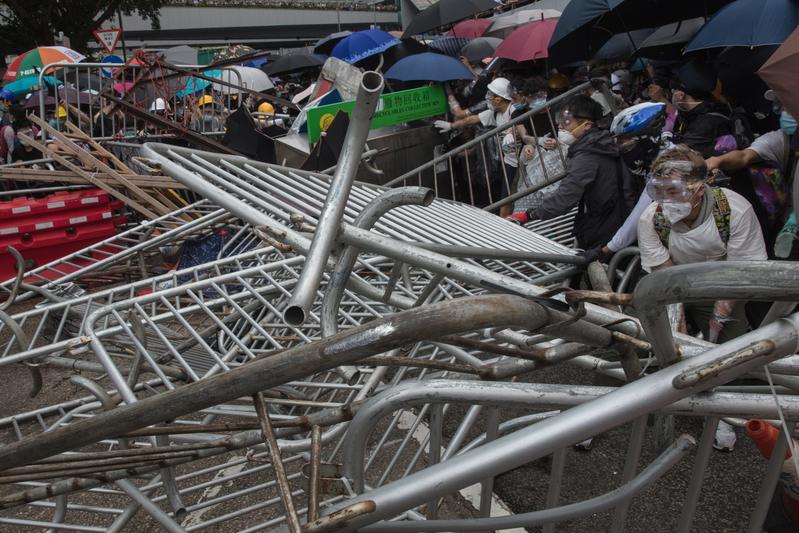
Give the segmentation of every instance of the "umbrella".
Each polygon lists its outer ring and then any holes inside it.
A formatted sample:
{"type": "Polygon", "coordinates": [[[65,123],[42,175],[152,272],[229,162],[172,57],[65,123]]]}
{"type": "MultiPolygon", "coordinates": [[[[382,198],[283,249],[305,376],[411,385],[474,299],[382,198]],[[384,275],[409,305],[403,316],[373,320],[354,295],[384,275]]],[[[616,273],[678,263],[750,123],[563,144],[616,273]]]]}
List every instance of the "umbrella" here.
{"type": "Polygon", "coordinates": [[[256,51],[251,47],[246,45],[239,44],[230,46],[217,52],[214,56],[214,63],[221,61],[242,57],[253,53],[256,51]]]}
{"type": "MultiPolygon", "coordinates": [[[[260,69],[256,68],[240,66],[234,66],[221,71],[218,76],[214,74],[214,77],[226,82],[238,85],[240,84],[248,89],[256,91],[265,91],[274,88],[274,85],[267,74],[260,69]]],[[[240,94],[240,89],[228,87],[214,82],[211,88],[224,94],[240,94]]]]}
{"type": "Polygon", "coordinates": [[[548,19],[523,25],[512,32],[495,51],[495,57],[507,58],[519,62],[547,58],[549,43],[558,21],[557,19],[548,19]]]}
{"type": "Polygon", "coordinates": [[[410,36],[419,34],[472,17],[486,11],[492,10],[498,6],[496,0],[441,0],[420,12],[413,18],[405,30],[404,36],[410,36]]]}
{"type": "Polygon", "coordinates": [[[606,61],[613,60],[627,60],[634,54],[642,42],[655,31],[652,29],[644,29],[621,33],[613,36],[606,42],[594,56],[593,59],[606,61]]]}
{"type": "Polygon", "coordinates": [[[370,56],[378,54],[391,47],[400,43],[400,40],[379,29],[369,29],[356,32],[351,35],[344,38],[335,45],[330,55],[351,64],[370,56]]]}
{"type": "Polygon", "coordinates": [[[447,35],[469,39],[474,39],[483,36],[486,31],[493,23],[492,19],[482,18],[463,20],[456,24],[447,35]]]}
{"type": "Polygon", "coordinates": [[[481,37],[471,41],[462,48],[460,54],[470,61],[475,62],[493,56],[497,47],[502,43],[502,39],[491,37],[481,37]]]}
{"type": "MultiPolygon", "coordinates": [[[[16,95],[20,95],[28,93],[38,88],[39,80],[39,76],[37,75],[18,79],[6,84],[3,88],[10,91],[16,95]]],[[[51,86],[62,85],[62,82],[51,76],[44,76],[43,81],[45,84],[51,86]]]]}
{"type": "Polygon", "coordinates": [[[254,59],[244,62],[242,66],[248,67],[259,68],[260,68],[269,61],[268,60],[267,58],[256,58],[258,59],[254,59]]]}
{"type": "Polygon", "coordinates": [[[46,47],[37,47],[17,57],[8,67],[3,77],[4,80],[11,80],[23,78],[37,74],[41,71],[43,67],[51,63],[62,62],[77,63],[83,60],[85,56],[71,49],[60,46],[50,46],[46,47]]]}
{"type": "Polygon", "coordinates": [[[461,37],[440,37],[429,44],[430,48],[447,55],[454,57],[458,57],[461,53],[462,48],[469,43],[469,40],[461,37]]]}
{"type": "Polygon", "coordinates": [[[317,41],[313,48],[314,53],[326,55],[329,55],[338,42],[347,37],[353,34],[351,31],[342,31],[340,32],[333,33],[317,41]]]}
{"type": "Polygon", "coordinates": [[[549,47],[550,60],[558,64],[565,64],[591,58],[613,35],[637,29],[655,28],[684,19],[706,15],[716,11],[733,0],[572,0],[563,11],[549,47]]]}
{"type": "MultiPolygon", "coordinates": [[[[65,101],[70,104],[75,105],[80,105],[89,104],[92,100],[92,96],[85,93],[79,92],[75,89],[63,86],[58,88],[56,96],[49,95],[45,95],[44,102],[46,106],[53,106],[60,102],[65,101]]],[[[26,109],[39,108],[41,100],[42,92],[37,90],[29,96],[25,101],[23,107],[26,109]]]]}
{"type": "Polygon", "coordinates": [[[357,62],[356,65],[360,68],[371,70],[377,69],[380,64],[382,58],[382,66],[381,68],[384,72],[402,58],[412,55],[431,51],[429,47],[411,38],[406,38],[401,40],[400,44],[390,47],[379,55],[370,56],[357,62]]]}
{"type": "Polygon", "coordinates": [[[516,28],[527,23],[542,20],[560,17],[561,11],[550,9],[533,9],[529,8],[523,9],[518,9],[505,14],[493,17],[493,22],[490,28],[486,31],[485,35],[494,37],[505,38],[516,28]]]}
{"type": "Polygon", "coordinates": [[[794,117],[799,117],[799,93],[796,89],[799,84],[799,30],[795,30],[757,72],[760,76],[775,92],[786,110],[794,117]]]}
{"type": "Polygon", "coordinates": [[[395,79],[403,81],[434,81],[441,82],[464,79],[469,80],[473,79],[471,72],[458,60],[448,56],[430,52],[407,56],[394,64],[385,74],[386,78],[395,79]]]}
{"type": "Polygon", "coordinates": [[[710,48],[719,48],[733,46],[745,46],[749,47],[781,44],[799,25],[799,5],[793,0],[737,0],[719,11],[702,27],[686,48],[686,52],[710,48]]]}
{"type": "Polygon", "coordinates": [[[697,17],[697,18],[681,21],[663,26],[647,37],[640,45],[636,55],[640,57],[655,59],[679,59],[682,55],[685,44],[689,42],[693,37],[706,22],[705,17],[697,17]]]}
{"type": "Polygon", "coordinates": [[[263,71],[270,76],[280,74],[289,73],[309,68],[320,67],[324,61],[317,56],[312,54],[290,54],[292,55],[281,56],[276,60],[267,64],[262,67],[263,71]]]}
{"type": "Polygon", "coordinates": [[[181,45],[179,46],[172,47],[163,51],[163,57],[166,62],[175,65],[198,65],[198,54],[196,49],[186,45],[181,45]]]}
{"type": "MultiPolygon", "coordinates": [[[[180,82],[181,89],[174,95],[178,97],[183,97],[190,94],[194,94],[207,88],[212,85],[212,82],[208,80],[194,77],[181,77],[180,82]]],[[[214,70],[206,71],[201,74],[209,77],[223,79],[223,71],[216,69],[214,70]]],[[[238,81],[238,79],[234,74],[231,79],[235,80],[234,83],[238,81]]],[[[232,76],[228,72],[227,76],[232,76]]],[[[224,86],[218,85],[220,88],[224,86]]]]}

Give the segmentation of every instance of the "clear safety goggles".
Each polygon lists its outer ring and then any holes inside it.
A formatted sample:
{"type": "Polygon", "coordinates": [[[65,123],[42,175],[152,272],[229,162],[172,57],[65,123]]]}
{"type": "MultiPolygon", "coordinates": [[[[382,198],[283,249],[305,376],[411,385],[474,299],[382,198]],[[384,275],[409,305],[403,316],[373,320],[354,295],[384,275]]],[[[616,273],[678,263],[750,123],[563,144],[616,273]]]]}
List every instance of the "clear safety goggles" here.
{"type": "Polygon", "coordinates": [[[704,186],[704,180],[687,182],[683,179],[672,177],[657,177],[653,176],[646,185],[646,191],[650,198],[657,202],[685,202],[690,201],[698,189],[704,186]]]}
{"type": "Polygon", "coordinates": [[[584,121],[589,121],[590,119],[573,115],[568,108],[557,113],[555,118],[556,122],[559,126],[569,126],[577,122],[584,121]]]}

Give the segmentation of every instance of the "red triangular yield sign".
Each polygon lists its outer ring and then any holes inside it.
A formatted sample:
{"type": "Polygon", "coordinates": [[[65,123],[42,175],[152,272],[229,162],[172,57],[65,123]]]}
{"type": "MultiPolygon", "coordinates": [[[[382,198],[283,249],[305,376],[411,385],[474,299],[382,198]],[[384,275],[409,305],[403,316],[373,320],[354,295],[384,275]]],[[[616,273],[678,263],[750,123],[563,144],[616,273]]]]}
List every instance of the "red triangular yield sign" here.
{"type": "Polygon", "coordinates": [[[94,35],[100,43],[109,53],[113,53],[115,47],[121,35],[121,29],[98,29],[93,32],[94,35]]]}

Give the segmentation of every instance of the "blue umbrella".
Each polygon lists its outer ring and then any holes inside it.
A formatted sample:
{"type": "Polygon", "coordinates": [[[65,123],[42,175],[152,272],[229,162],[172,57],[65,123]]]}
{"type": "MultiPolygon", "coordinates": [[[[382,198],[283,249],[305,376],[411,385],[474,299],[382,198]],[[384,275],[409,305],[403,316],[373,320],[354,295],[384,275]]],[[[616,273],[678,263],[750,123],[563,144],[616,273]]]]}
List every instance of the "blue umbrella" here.
{"type": "Polygon", "coordinates": [[[722,9],[707,22],[686,47],[686,52],[704,49],[737,46],[751,47],[782,44],[799,24],[799,5],[793,0],[737,0],[722,9]]]}
{"type": "Polygon", "coordinates": [[[431,48],[449,56],[456,57],[460,55],[462,48],[470,42],[470,40],[461,37],[447,36],[437,39],[429,44],[430,48],[431,48]]]}
{"type": "Polygon", "coordinates": [[[406,57],[395,63],[385,74],[386,78],[404,81],[434,81],[441,82],[464,79],[469,80],[473,79],[471,72],[458,60],[448,56],[436,53],[428,52],[406,57]]]}
{"type": "MultiPolygon", "coordinates": [[[[39,83],[39,75],[21,78],[13,81],[5,85],[3,88],[8,90],[16,95],[27,94],[37,88],[39,83]]],[[[53,86],[58,85],[62,85],[61,81],[56,79],[51,76],[44,76],[43,81],[46,85],[53,86]]]]}
{"type": "Polygon", "coordinates": [[[250,60],[243,63],[243,66],[247,67],[260,68],[260,67],[268,62],[268,58],[258,58],[256,59],[250,60]]]}
{"type": "Polygon", "coordinates": [[[400,41],[384,31],[377,29],[370,29],[353,33],[340,41],[336,45],[331,51],[330,55],[351,64],[365,58],[382,52],[387,49],[400,43],[400,41]]]}
{"type": "MultiPolygon", "coordinates": [[[[187,95],[196,93],[206,88],[212,84],[211,81],[203,79],[191,77],[187,81],[185,88],[175,94],[178,97],[183,97],[187,95]]],[[[203,75],[210,77],[219,78],[222,74],[222,70],[212,70],[210,71],[203,72],[203,75]]]]}

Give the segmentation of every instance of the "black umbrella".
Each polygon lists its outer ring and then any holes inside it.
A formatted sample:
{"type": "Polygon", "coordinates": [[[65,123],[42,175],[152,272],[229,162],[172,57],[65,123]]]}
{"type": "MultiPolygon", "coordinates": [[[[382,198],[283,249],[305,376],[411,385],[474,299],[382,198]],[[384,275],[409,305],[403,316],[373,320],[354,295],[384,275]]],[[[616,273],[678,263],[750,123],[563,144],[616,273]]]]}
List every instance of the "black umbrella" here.
{"type": "Polygon", "coordinates": [[[704,17],[698,17],[693,19],[680,21],[661,27],[644,40],[641,44],[636,55],[642,57],[653,59],[672,59],[677,60],[681,58],[685,46],[706,22],[704,17]]]}
{"type": "Polygon", "coordinates": [[[400,43],[387,49],[380,54],[367,57],[355,63],[356,66],[366,70],[376,70],[380,65],[381,71],[385,72],[398,61],[408,56],[431,51],[428,46],[412,38],[403,38],[400,43]]]}
{"type": "Polygon", "coordinates": [[[482,37],[472,40],[461,49],[460,54],[471,62],[476,62],[493,56],[495,49],[501,44],[502,39],[491,37],[482,37]]]}
{"type": "Polygon", "coordinates": [[[453,57],[459,57],[464,46],[469,43],[469,40],[461,37],[445,36],[432,41],[429,46],[434,51],[453,57]]]}
{"type": "Polygon", "coordinates": [[[446,25],[452,24],[481,13],[492,10],[498,6],[496,0],[441,0],[417,14],[412,20],[402,36],[410,36],[424,33],[446,25]]]}
{"type": "Polygon", "coordinates": [[[298,71],[309,68],[320,67],[324,62],[320,57],[313,54],[292,54],[283,56],[272,62],[266,64],[261,67],[264,72],[269,75],[275,75],[298,71]]]}
{"type": "Polygon", "coordinates": [[[352,31],[341,31],[329,35],[321,39],[314,45],[313,50],[316,54],[329,55],[338,42],[352,34],[352,31]]]}
{"type": "Polygon", "coordinates": [[[654,29],[643,29],[626,32],[615,35],[608,40],[593,57],[593,59],[606,61],[617,60],[627,60],[634,54],[639,46],[647,37],[653,33],[654,29]]]}
{"type": "MultiPolygon", "coordinates": [[[[44,100],[45,106],[51,106],[56,105],[61,100],[73,105],[86,105],[92,102],[93,96],[87,93],[79,92],[76,89],[62,86],[55,92],[56,96],[53,95],[54,91],[48,90],[44,100]]],[[[41,91],[35,91],[24,103],[24,108],[29,109],[34,108],[38,109],[41,101],[41,91]]]]}
{"type": "Polygon", "coordinates": [[[572,0],[564,10],[549,45],[549,60],[555,64],[563,64],[590,59],[613,35],[637,29],[655,28],[684,19],[701,16],[708,16],[733,0],[572,0]]]}

